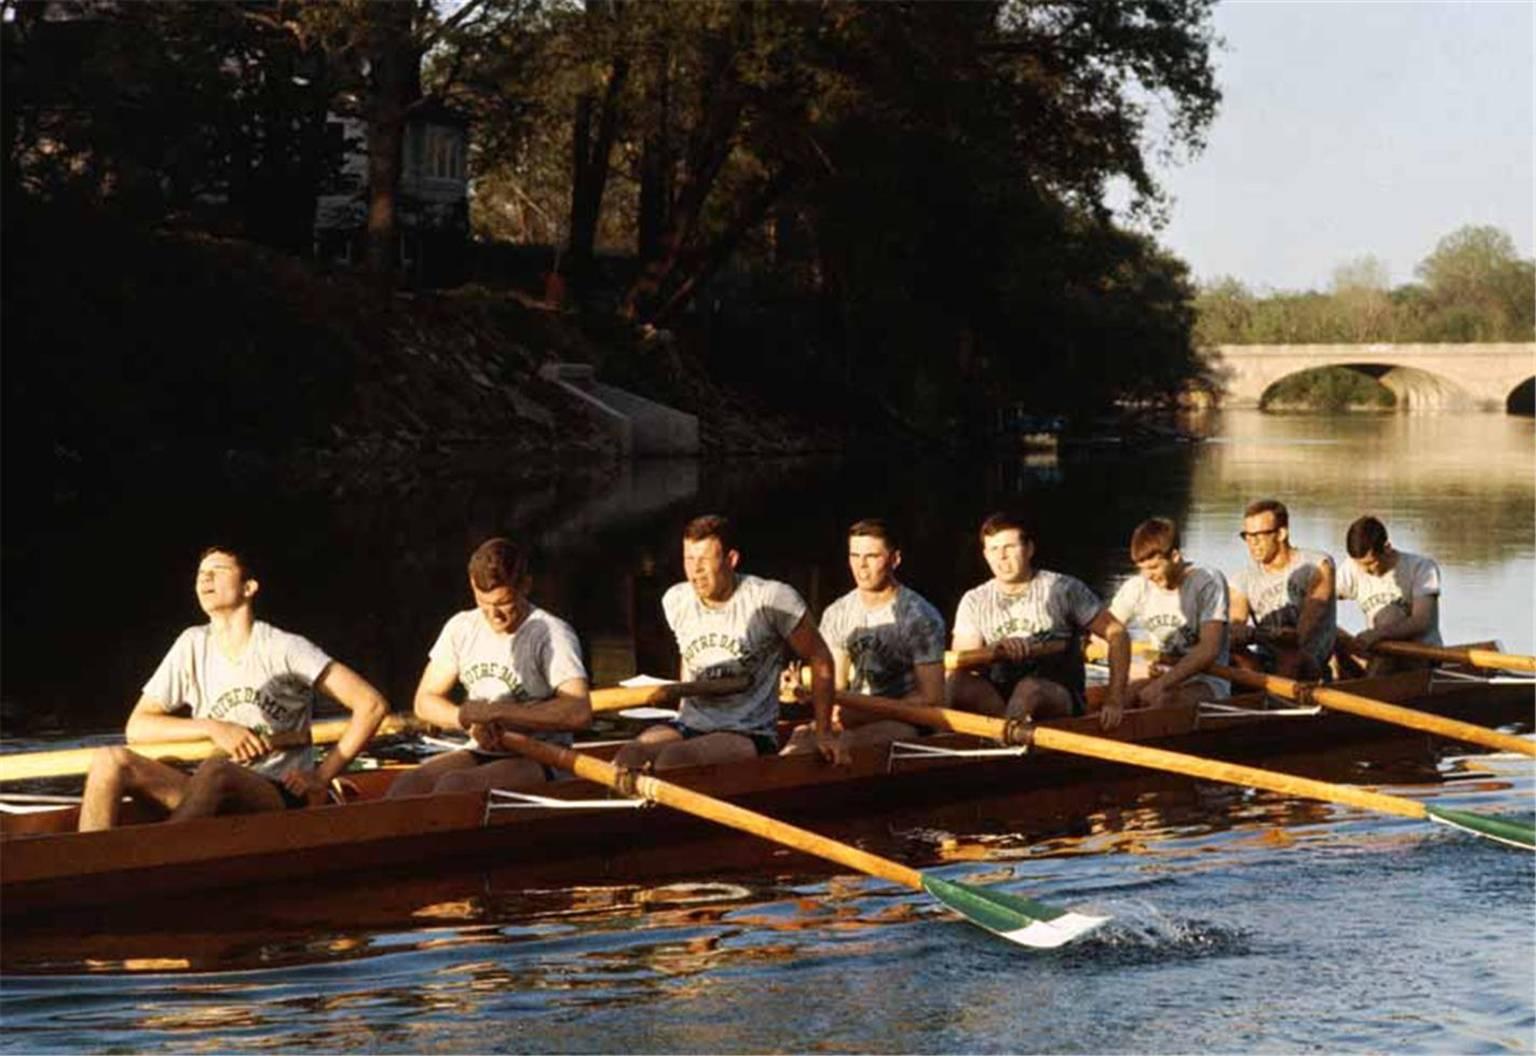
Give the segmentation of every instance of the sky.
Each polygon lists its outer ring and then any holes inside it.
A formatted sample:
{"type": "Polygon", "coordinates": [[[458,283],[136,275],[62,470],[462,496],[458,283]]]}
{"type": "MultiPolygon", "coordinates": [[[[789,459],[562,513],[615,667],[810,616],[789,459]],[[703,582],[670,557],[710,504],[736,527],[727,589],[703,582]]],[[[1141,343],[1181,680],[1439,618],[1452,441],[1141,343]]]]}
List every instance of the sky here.
{"type": "Polygon", "coordinates": [[[1532,257],[1536,95],[1536,2],[1451,2],[1226,0],[1215,11],[1214,28],[1226,41],[1216,60],[1224,102],[1197,159],[1157,169],[1161,183],[1174,199],[1168,224],[1157,234],[1160,242],[1187,262],[1199,282],[1232,275],[1256,291],[1327,289],[1336,266],[1370,253],[1385,263],[1392,286],[1414,280],[1414,269],[1442,237],[1465,224],[1496,225],[1510,234],[1522,256],[1532,257]]]}

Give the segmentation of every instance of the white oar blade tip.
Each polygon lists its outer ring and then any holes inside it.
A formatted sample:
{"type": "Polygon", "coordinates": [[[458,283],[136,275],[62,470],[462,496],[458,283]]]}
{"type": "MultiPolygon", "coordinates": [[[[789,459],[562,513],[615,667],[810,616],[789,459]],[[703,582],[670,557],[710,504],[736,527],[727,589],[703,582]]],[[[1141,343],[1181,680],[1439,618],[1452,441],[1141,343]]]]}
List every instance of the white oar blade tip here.
{"type": "Polygon", "coordinates": [[[994,933],[1009,941],[1034,948],[1045,949],[1057,948],[1081,937],[1108,923],[1110,917],[1067,912],[1048,920],[1036,920],[1024,927],[1010,931],[998,931],[994,933]]]}

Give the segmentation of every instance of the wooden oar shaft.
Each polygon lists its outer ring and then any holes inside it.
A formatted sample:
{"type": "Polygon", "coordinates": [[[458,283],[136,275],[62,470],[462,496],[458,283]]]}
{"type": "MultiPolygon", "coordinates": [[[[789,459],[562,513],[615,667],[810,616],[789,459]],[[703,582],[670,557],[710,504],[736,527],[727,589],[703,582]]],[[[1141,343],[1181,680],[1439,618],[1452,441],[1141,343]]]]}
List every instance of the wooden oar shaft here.
{"type": "MultiPolygon", "coordinates": [[[[632,707],[674,702],[686,696],[732,693],[746,688],[750,679],[740,677],[636,687],[607,687],[592,691],[590,697],[594,712],[616,711],[632,707]]],[[[0,754],[0,782],[86,774],[97,748],[78,748],[49,751],[0,754]]],[[[219,750],[213,742],[205,740],[139,742],[127,744],[134,752],[150,758],[195,761],[207,758],[219,750]]],[[[280,734],[273,738],[274,747],[294,747],[306,744],[333,744],[341,738],[350,720],[341,718],[316,721],[311,725],[309,738],[290,738],[280,734]]],[[[389,715],[376,732],[374,737],[421,732],[428,727],[412,715],[389,715]]]]}
{"type": "Polygon", "coordinates": [[[1404,641],[1381,641],[1372,646],[1368,652],[1433,660],[1448,663],[1460,663],[1481,668],[1536,673],[1536,656],[1505,653],[1494,650],[1471,648],[1451,648],[1404,641]]]}
{"type": "Polygon", "coordinates": [[[672,703],[688,696],[723,695],[742,691],[750,685],[750,679],[744,676],[739,677],[630,687],[621,686],[600,688],[590,692],[590,699],[593,712],[604,712],[622,710],[627,708],[672,703]]]}
{"type": "MultiPolygon", "coordinates": [[[[1424,805],[1415,800],[1185,754],[1042,726],[1015,725],[1032,744],[1044,748],[1303,797],[1345,804],[1415,818],[1428,817],[1424,805]]],[[[1007,742],[1010,734],[1009,721],[950,709],[921,707],[876,697],[850,698],[844,705],[922,725],[938,727],[1007,742]]]]}
{"type": "Polygon", "coordinates": [[[924,889],[922,875],[917,870],[859,849],[649,775],[633,775],[633,791],[626,790],[623,772],[610,762],[518,734],[504,734],[503,744],[549,766],[566,770],[582,778],[628,794],[633,794],[670,807],[837,863],[851,869],[886,879],[920,891],[924,889]]]}
{"type": "MultiPolygon", "coordinates": [[[[1004,660],[1004,655],[998,647],[991,646],[975,649],[946,651],[944,658],[944,666],[947,671],[961,670],[989,665],[1004,660]]],[[[1027,660],[1032,660],[1065,652],[1068,644],[1060,639],[1032,645],[1027,660]]]]}
{"type": "MultiPolygon", "coordinates": [[[[85,774],[98,748],[77,748],[39,752],[12,753],[0,756],[0,780],[7,781],[85,774]]],[[[129,743],[125,746],[143,756],[158,759],[172,758],[190,761],[206,759],[221,750],[210,740],[187,740],[183,741],[156,741],[129,743]]],[[[309,738],[280,734],[273,735],[270,739],[276,748],[333,743],[340,739],[350,720],[344,718],[313,722],[309,738]]],[[[376,735],[407,732],[418,727],[411,716],[387,716],[376,735]]]]}
{"type": "Polygon", "coordinates": [[[1213,664],[1209,670],[1214,675],[1294,701],[1308,699],[1324,708],[1379,720],[1472,744],[1536,757],[1536,742],[1476,725],[1322,686],[1306,686],[1292,679],[1213,664]]]}

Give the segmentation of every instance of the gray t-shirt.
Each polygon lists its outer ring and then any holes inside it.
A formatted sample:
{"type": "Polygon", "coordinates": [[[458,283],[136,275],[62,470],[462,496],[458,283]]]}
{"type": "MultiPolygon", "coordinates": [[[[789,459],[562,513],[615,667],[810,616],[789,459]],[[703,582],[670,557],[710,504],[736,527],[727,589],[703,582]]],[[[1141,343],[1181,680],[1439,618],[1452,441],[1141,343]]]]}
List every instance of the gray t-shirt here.
{"type": "Polygon", "coordinates": [[[867,608],[856,589],[841,597],[823,612],[819,631],[831,649],[843,652],[848,657],[848,689],[853,692],[900,698],[916,690],[915,664],[942,663],[945,647],[945,627],[943,618],[929,602],[905,585],[898,585],[894,598],[876,608],[867,608]]]}
{"type": "MultiPolygon", "coordinates": [[[[1181,657],[1198,643],[1201,625],[1218,620],[1222,625],[1222,637],[1215,663],[1225,666],[1230,663],[1229,595],[1226,580],[1218,570],[1189,565],[1177,589],[1167,590],[1154,585],[1142,575],[1134,575],[1120,586],[1110,605],[1111,613],[1123,623],[1139,628],[1150,636],[1159,651],[1171,657],[1181,657]]],[[[1229,682],[1211,675],[1199,674],[1191,677],[1209,684],[1223,696],[1230,694],[1229,682]]]]}
{"type": "MultiPolygon", "coordinates": [[[[230,659],[213,639],[211,623],[183,630],[141,692],[172,710],[189,706],[193,718],[223,720],[265,733],[307,732],[310,726],[314,699],[313,685],[332,661],[320,648],[301,636],[279,630],[262,621],[254,621],[248,642],[238,658],[230,659]]],[[[288,771],[313,766],[313,750],[308,746],[276,750],[248,764],[251,770],[279,781],[288,771]]]]}
{"type": "Polygon", "coordinates": [[[1019,593],[1008,594],[994,578],[964,594],[957,608],[954,629],[956,636],[979,637],[987,647],[1007,638],[1023,638],[1037,644],[1058,640],[1068,642],[1068,652],[1017,663],[1002,661],[992,664],[987,676],[1002,691],[1022,677],[1040,677],[1060,683],[1081,700],[1084,692],[1083,660],[1077,644],[1104,607],[1098,596],[1083,582],[1071,576],[1038,568],[1019,593]]]}
{"type": "MultiPolygon", "coordinates": [[[[1233,576],[1233,584],[1248,600],[1254,623],[1260,628],[1270,630],[1297,627],[1302,608],[1319,575],[1322,563],[1333,559],[1321,551],[1293,547],[1290,561],[1284,569],[1271,571],[1251,560],[1233,576]]],[[[1300,643],[1301,648],[1325,668],[1336,638],[1336,599],[1328,598],[1322,618],[1315,629],[1311,641],[1300,643]]]]}
{"type": "Polygon", "coordinates": [[[788,584],[749,575],[739,575],[732,596],[718,608],[704,605],[687,581],[670,587],[661,600],[665,618],[677,639],[685,680],[746,676],[752,680],[747,690],[727,696],[684,698],[678,717],[690,729],[707,732],[721,731],[773,735],[778,717],[778,682],[785,665],[785,641],[806,613],[806,604],[788,584]]]}
{"type": "MultiPolygon", "coordinates": [[[[1411,615],[1413,601],[1421,597],[1439,597],[1441,590],[1441,574],[1437,563],[1432,558],[1404,551],[1396,551],[1397,559],[1391,571],[1379,576],[1369,576],[1362,572],[1352,559],[1344,562],[1337,570],[1336,587],[1338,598],[1358,601],[1369,628],[1374,628],[1398,621],[1411,615]]],[[[1428,645],[1441,645],[1437,607],[1435,620],[1428,629],[1415,640],[1428,645]]]]}
{"type": "MultiPolygon", "coordinates": [[[[587,679],[577,636],[568,624],[536,606],[512,635],[494,631],[477,608],[457,613],[449,619],[429,653],[431,660],[453,668],[468,699],[518,703],[542,701],[553,697],[556,687],[571,679],[587,679]]],[[[530,731],[532,736],[555,744],[570,745],[574,739],[570,731],[530,731]]]]}

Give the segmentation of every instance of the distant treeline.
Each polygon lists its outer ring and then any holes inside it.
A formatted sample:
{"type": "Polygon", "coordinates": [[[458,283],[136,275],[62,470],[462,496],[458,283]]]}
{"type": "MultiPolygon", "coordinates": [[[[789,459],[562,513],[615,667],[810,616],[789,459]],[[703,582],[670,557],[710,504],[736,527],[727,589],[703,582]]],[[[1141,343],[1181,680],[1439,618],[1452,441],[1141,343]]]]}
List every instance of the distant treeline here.
{"type": "MultiPolygon", "coordinates": [[[[1117,401],[1169,399],[1200,369],[1192,340],[1194,291],[1184,264],[1112,218],[1109,188],[1130,186],[1139,215],[1156,215],[1163,201],[1146,152],[1196,153],[1220,101],[1212,60],[1211,0],[987,0],[969,3],[560,0],[238,0],[21,2],[6,3],[3,74],[6,217],[40,202],[89,204],[150,227],[201,225],[297,254],[307,250],[316,195],[336,180],[339,146],[328,115],[348,112],[368,124],[368,268],[391,282],[402,128],[412,115],[446,109],[468,117],[475,233],[483,239],[560,247],[547,289],[612,333],[671,333],[682,369],[722,378],[753,394],[773,394],[821,418],[874,415],[937,439],[983,430],[999,405],[1088,415],[1117,401]],[[634,262],[618,279],[599,260],[614,253],[634,262]]],[[[644,381],[633,338],[612,341],[612,369],[644,381]]]]}
{"type": "Polygon", "coordinates": [[[1415,270],[1419,281],[1389,288],[1385,265],[1368,255],[1337,268],[1328,292],[1280,292],[1257,296],[1236,279],[1225,278],[1202,287],[1197,300],[1197,337],[1202,347],[1221,344],[1426,343],[1531,342],[1536,324],[1536,262],[1520,258],[1510,235],[1492,226],[1466,226],[1444,237],[1415,270]]]}

